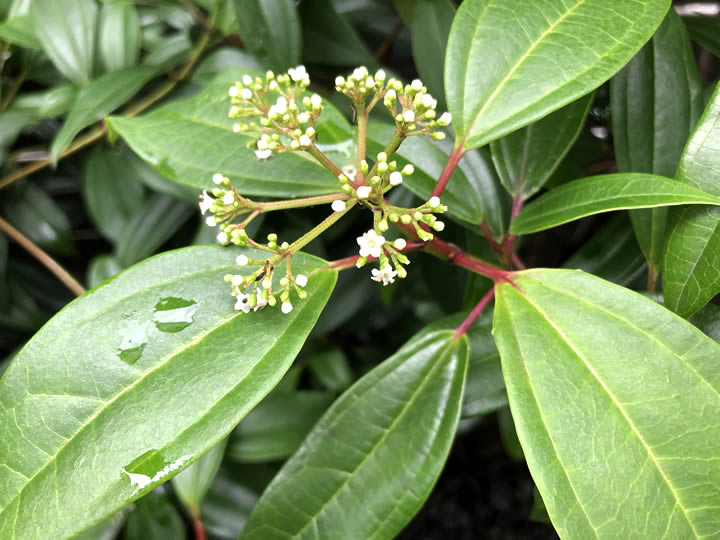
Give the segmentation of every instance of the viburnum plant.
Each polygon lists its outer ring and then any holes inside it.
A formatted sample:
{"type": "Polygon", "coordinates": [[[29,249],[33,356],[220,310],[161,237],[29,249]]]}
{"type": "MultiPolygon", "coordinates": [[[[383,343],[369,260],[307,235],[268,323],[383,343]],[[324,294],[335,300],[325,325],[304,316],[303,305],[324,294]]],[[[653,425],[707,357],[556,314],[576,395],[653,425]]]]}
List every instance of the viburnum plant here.
{"type": "MultiPolygon", "coordinates": [[[[29,153],[15,149],[5,162],[0,187],[16,189],[0,228],[78,295],[15,352],[0,381],[0,538],[53,538],[164,537],[283,539],[394,538],[425,504],[455,443],[497,417],[507,451],[526,463],[537,489],[533,516],[550,522],[560,538],[715,538],[720,534],[720,309],[713,300],[720,291],[720,88],[703,87],[687,30],[708,51],[720,52],[712,19],[680,17],[667,0],[542,0],[398,1],[380,8],[409,27],[415,67],[380,62],[399,35],[394,29],[373,57],[341,8],[325,0],[204,2],[176,8],[105,2],[99,19],[95,1],[13,3],[0,27],[6,50],[29,49],[65,83],[40,97],[20,89],[35,68],[24,64],[1,104],[0,120],[21,126],[0,142],[3,153],[23,129],[68,112],[44,160],[20,168],[29,153]],[[114,250],[91,262],[88,293],[46,250],[58,249],[62,213],[42,189],[23,178],[95,144],[84,158],[83,199],[94,224],[114,250]],[[108,115],[172,64],[179,43],[162,41],[170,27],[201,32],[183,67],[117,114],[108,115]],[[202,218],[194,237],[182,228],[192,214],[202,218]],[[107,30],[99,36],[99,61],[93,60],[96,27],[107,30]],[[72,91],[72,106],[49,107],[72,91]],[[100,117],[104,123],[75,138],[100,117]]],[[[31,266],[22,260],[11,274],[0,264],[0,296],[8,305],[0,320],[38,326],[19,285],[31,266]]]]}

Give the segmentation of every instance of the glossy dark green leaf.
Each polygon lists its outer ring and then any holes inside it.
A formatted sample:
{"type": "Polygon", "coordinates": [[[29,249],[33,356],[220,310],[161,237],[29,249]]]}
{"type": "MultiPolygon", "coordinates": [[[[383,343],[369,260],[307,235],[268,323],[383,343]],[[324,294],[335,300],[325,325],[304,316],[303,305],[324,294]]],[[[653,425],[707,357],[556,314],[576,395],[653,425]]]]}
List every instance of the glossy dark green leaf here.
{"type": "Polygon", "coordinates": [[[445,88],[455,131],[464,148],[478,147],[536,120],[592,91],[618,71],[651,36],[662,20],[670,5],[669,0],[642,0],[609,3],[605,0],[582,0],[571,3],[560,0],[545,0],[529,2],[514,2],[510,8],[505,0],[465,0],[460,6],[450,33],[445,70],[445,88]]]}
{"type": "Polygon", "coordinates": [[[308,363],[309,369],[317,380],[326,388],[331,391],[338,392],[342,392],[351,385],[354,379],[352,370],[349,364],[346,356],[340,348],[329,348],[317,352],[313,354],[308,363]]]}
{"type": "Polygon", "coordinates": [[[9,221],[31,240],[43,248],[60,255],[72,255],[76,251],[73,241],[70,223],[67,217],[50,196],[42,189],[31,183],[26,183],[25,185],[4,196],[2,200],[5,215],[9,221]]]}
{"type": "Polygon", "coordinates": [[[87,273],[87,277],[86,279],[88,288],[93,288],[100,284],[106,280],[122,271],[124,267],[117,259],[117,258],[111,255],[96,255],[90,262],[87,273]]]}
{"type": "Polygon", "coordinates": [[[491,143],[492,159],[503,185],[509,193],[515,197],[527,199],[539,190],[553,174],[576,140],[583,126],[593,98],[590,94],[551,114],[546,117],[491,143]]]}
{"type": "Polygon", "coordinates": [[[132,174],[128,174],[128,166],[127,159],[115,152],[97,146],[86,163],[83,181],[82,192],[86,207],[95,225],[109,240],[116,241],[122,236],[130,220],[143,206],[145,202],[145,192],[142,185],[132,174]]]}
{"type": "Polygon", "coordinates": [[[713,304],[707,304],[707,305],[694,314],[689,320],[694,325],[700,329],[704,333],[717,342],[720,343],[720,306],[713,304]]]}
{"type": "Polygon", "coordinates": [[[23,15],[8,19],[0,23],[0,39],[13,44],[28,48],[41,48],[41,42],[36,36],[33,27],[33,19],[28,15],[23,15]]]}
{"type": "Polygon", "coordinates": [[[227,452],[229,457],[238,462],[251,463],[284,459],[295,452],[320,417],[332,402],[331,395],[318,391],[279,392],[269,396],[247,415],[233,433],[227,452]]]}
{"type": "Polygon", "coordinates": [[[76,84],[86,86],[92,79],[95,45],[97,4],[93,1],[34,0],[29,4],[35,35],[42,37],[41,42],[43,48],[54,65],[63,75],[76,84]]]}
{"type": "Polygon", "coordinates": [[[667,178],[649,174],[633,173],[622,173],[590,177],[574,181],[559,187],[545,194],[525,207],[513,222],[510,229],[513,234],[526,234],[554,227],[580,218],[599,213],[623,209],[650,208],[666,206],[709,204],[720,205],[720,198],[714,196],[686,184],[667,178]]]}
{"type": "MultiPolygon", "coordinates": [[[[339,186],[335,177],[315,161],[297,152],[289,152],[275,156],[266,161],[257,159],[252,149],[246,147],[253,137],[231,131],[234,121],[228,118],[229,107],[228,88],[246,73],[257,74],[251,70],[234,68],[221,74],[201,92],[189,99],[176,101],[149,114],[136,118],[110,117],[107,121],[138,155],[165,176],[179,183],[201,189],[213,187],[212,175],[219,172],[229,178],[238,191],[248,196],[308,196],[338,191],[339,186]]],[[[350,127],[340,114],[326,102],[318,127],[319,138],[325,145],[351,139],[350,127]]]]}
{"type": "Polygon", "coordinates": [[[299,19],[295,4],[292,0],[277,0],[270,2],[259,0],[234,0],[237,27],[246,48],[255,55],[262,65],[274,70],[283,71],[300,63],[302,37],[299,19]]]}
{"type": "MultiPolygon", "coordinates": [[[[4,481],[0,486],[0,530],[9,537],[66,538],[96,523],[186,467],[223,438],[280,380],[307,337],[335,283],[335,272],[314,273],[307,286],[308,298],[298,302],[288,316],[273,308],[247,314],[235,310],[222,275],[236,270],[235,258],[241,249],[202,245],[167,253],[135,266],[70,304],[38,333],[15,358],[0,382],[0,460],[4,481]],[[177,315],[189,324],[175,332],[158,327],[153,314],[158,304],[174,298],[194,303],[194,311],[177,315]]],[[[293,270],[308,275],[327,263],[300,253],[293,258],[293,270]]],[[[252,257],[261,257],[261,252],[245,251],[252,257]]]]}
{"type": "Polygon", "coordinates": [[[135,507],[128,517],[123,537],[126,540],[184,540],[187,536],[185,527],[180,515],[169,499],[164,495],[156,493],[150,493],[135,503],[135,507]]]}
{"type": "Polygon", "coordinates": [[[464,337],[456,341],[451,330],[434,333],[404,347],[358,381],[336,401],[314,428],[297,453],[287,462],[261,497],[240,537],[268,540],[276,538],[390,538],[397,534],[419,509],[432,488],[449,452],[459,417],[467,363],[467,341],[464,337]]]}
{"type": "Polygon", "coordinates": [[[720,57],[720,20],[716,17],[688,17],[682,18],[685,24],[693,41],[697,42],[708,50],[717,57],[720,57]]]}
{"type": "Polygon", "coordinates": [[[528,465],[560,537],[577,538],[700,538],[714,535],[720,527],[716,504],[720,481],[720,428],[714,420],[720,413],[720,377],[717,368],[720,346],[683,319],[641,295],[582,272],[538,269],[514,274],[514,284],[497,285],[494,334],[500,352],[513,415],[528,465]]]}
{"type": "Polygon", "coordinates": [[[121,264],[128,266],[149,256],[173,235],[194,212],[196,208],[185,202],[163,194],[153,194],[141,207],[137,208],[134,214],[121,230],[116,242],[116,255],[121,264]]]}
{"type": "Polygon", "coordinates": [[[180,473],[171,480],[174,491],[194,518],[199,518],[199,506],[211,485],[219,468],[224,455],[228,439],[226,438],[210,450],[198,460],[180,473]]]}
{"type": "Polygon", "coordinates": [[[82,129],[99,120],[122,105],[142,88],[156,74],[156,69],[148,66],[136,66],[126,69],[105,74],[90,84],[79,92],[73,106],[62,127],[54,139],[50,149],[50,157],[55,165],[61,154],[71,143],[74,138],[82,129]]]}
{"type": "MultiPolygon", "coordinates": [[[[667,234],[663,265],[663,288],[667,307],[684,317],[689,317],[720,291],[720,277],[717,272],[720,261],[720,210],[713,207],[688,208],[671,211],[667,234]]],[[[680,182],[720,196],[720,87],[718,85],[683,154],[676,176],[680,182]]]]}
{"type": "Polygon", "coordinates": [[[141,35],[138,14],[135,5],[131,2],[111,2],[103,4],[100,15],[99,38],[98,48],[101,62],[107,71],[115,71],[131,67],[137,63],[141,44],[141,35]]]}
{"type": "MultiPolygon", "coordinates": [[[[702,111],[702,86],[689,39],[680,17],[671,9],[651,40],[611,81],[611,100],[613,139],[619,172],[641,172],[673,177],[686,142],[702,111]]],[[[632,223],[641,248],[653,272],[657,273],[660,269],[667,219],[667,208],[631,211],[632,223]]]]}

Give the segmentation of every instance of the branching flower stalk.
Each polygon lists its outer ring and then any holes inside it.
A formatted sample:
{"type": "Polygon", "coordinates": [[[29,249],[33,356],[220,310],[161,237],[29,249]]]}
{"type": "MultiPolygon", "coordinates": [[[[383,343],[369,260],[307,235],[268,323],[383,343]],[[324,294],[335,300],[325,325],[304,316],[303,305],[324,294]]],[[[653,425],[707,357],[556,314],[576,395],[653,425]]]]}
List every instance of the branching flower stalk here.
{"type": "Polygon", "coordinates": [[[229,179],[219,172],[213,176],[214,188],[201,194],[199,206],[209,226],[218,227],[217,241],[224,245],[248,246],[267,253],[267,258],[252,259],[243,254],[237,256],[236,263],[244,270],[224,276],[236,300],[235,309],[248,313],[280,304],[283,314],[293,310],[293,298],[305,299],[308,276],[292,273],[292,258],[295,253],[338,221],[356,204],[372,213],[372,226],[357,239],[358,255],[343,260],[330,268],[347,268],[349,264],[359,268],[370,262],[379,263],[370,271],[371,279],[387,285],[407,276],[406,266],[411,264],[406,252],[422,247],[449,260],[495,279],[501,279],[504,272],[466,255],[458,248],[437,240],[434,233],[444,230],[445,224],[436,217],[448,210],[436,194],[415,208],[404,208],[388,204],[385,195],[415,172],[412,165],[399,166],[392,156],[406,138],[415,135],[426,135],[437,141],[445,138],[445,132],[437,130],[449,125],[452,120],[448,112],[436,117],[437,102],[418,79],[406,85],[379,70],[372,76],[365,67],[356,68],[348,77],[336,77],[335,88],[352,101],[357,120],[358,140],[356,167],[339,168],[317,145],[317,121],[323,111],[323,100],[319,95],[306,92],[311,81],[303,65],[278,75],[269,70],[263,77],[246,75],[229,89],[231,104],[228,116],[237,120],[232,131],[256,136],[248,146],[253,149],[258,160],[271,159],[273,155],[288,152],[305,152],[314,158],[338,179],[338,192],[329,195],[270,202],[255,202],[238,193],[229,179]],[[293,242],[282,241],[272,232],[264,242],[250,238],[245,229],[261,213],[330,203],[332,213],[321,223],[293,242]],[[370,161],[366,153],[366,134],[368,114],[381,101],[395,119],[395,131],[385,148],[370,161]],[[409,244],[405,238],[388,241],[384,235],[391,224],[420,242],[409,244]],[[277,271],[284,272],[279,280],[273,280],[277,271]]]}

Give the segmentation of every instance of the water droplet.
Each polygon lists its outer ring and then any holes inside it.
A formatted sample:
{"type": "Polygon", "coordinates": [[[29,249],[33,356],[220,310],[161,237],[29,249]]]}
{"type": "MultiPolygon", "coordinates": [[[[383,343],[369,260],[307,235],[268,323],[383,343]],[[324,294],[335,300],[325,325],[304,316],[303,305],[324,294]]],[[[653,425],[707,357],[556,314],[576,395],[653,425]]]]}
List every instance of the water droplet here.
{"type": "Polygon", "coordinates": [[[172,473],[179,469],[189,460],[190,456],[183,456],[178,459],[172,460],[166,459],[161,452],[151,449],[142,454],[130,463],[121,469],[121,473],[125,474],[129,480],[131,486],[136,486],[139,491],[151,483],[165,479],[172,473]]]}
{"type": "Polygon", "coordinates": [[[193,316],[198,306],[197,302],[174,297],[169,297],[161,300],[156,304],[153,319],[156,327],[161,331],[173,333],[178,332],[189,326],[193,321],[193,316]]]}
{"type": "Polygon", "coordinates": [[[147,341],[148,322],[129,321],[121,331],[122,340],[116,352],[124,362],[133,365],[141,357],[147,341]]]}

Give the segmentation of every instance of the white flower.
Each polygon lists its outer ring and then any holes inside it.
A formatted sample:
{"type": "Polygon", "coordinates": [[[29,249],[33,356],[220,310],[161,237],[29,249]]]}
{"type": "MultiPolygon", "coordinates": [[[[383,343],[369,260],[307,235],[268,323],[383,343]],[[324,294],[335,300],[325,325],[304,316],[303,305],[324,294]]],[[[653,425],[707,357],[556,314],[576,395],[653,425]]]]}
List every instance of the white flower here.
{"type": "Polygon", "coordinates": [[[395,101],[397,97],[396,93],[394,89],[389,89],[386,93],[384,98],[390,101],[395,101]]]}
{"type": "Polygon", "coordinates": [[[302,135],[301,137],[300,135],[299,142],[300,146],[304,147],[308,147],[312,145],[312,142],[310,138],[306,135],[302,135]]]}
{"type": "Polygon", "coordinates": [[[216,220],[214,216],[210,216],[206,218],[206,224],[211,227],[213,227],[217,225],[216,220]]]}
{"type": "Polygon", "coordinates": [[[239,94],[239,90],[237,87],[233,86],[231,88],[230,86],[228,93],[231,97],[235,97],[239,94]]]}
{"type": "Polygon", "coordinates": [[[223,175],[219,173],[215,173],[212,178],[213,182],[216,184],[220,184],[222,183],[224,179],[223,175]]]}
{"type": "Polygon", "coordinates": [[[405,122],[410,123],[414,121],[415,119],[415,115],[413,111],[411,110],[405,110],[402,115],[405,122]]]}
{"type": "Polygon", "coordinates": [[[346,177],[353,181],[355,180],[357,172],[357,169],[352,165],[347,165],[342,168],[343,172],[346,177]]]}
{"type": "Polygon", "coordinates": [[[282,313],[287,314],[291,312],[293,308],[292,304],[289,302],[283,302],[281,306],[281,309],[282,313]]]}
{"type": "Polygon", "coordinates": [[[429,199],[428,203],[431,208],[436,208],[440,205],[440,201],[439,197],[435,196],[433,196],[429,199]]]}
{"type": "Polygon", "coordinates": [[[259,139],[257,142],[257,146],[256,144],[258,150],[267,150],[268,148],[268,144],[267,140],[263,139],[259,139]]]}
{"type": "Polygon", "coordinates": [[[297,119],[299,123],[303,124],[308,122],[309,121],[309,117],[308,113],[304,112],[299,114],[298,115],[297,119]]]}
{"type": "Polygon", "coordinates": [[[386,73],[381,69],[382,70],[378,70],[375,75],[375,79],[379,81],[384,81],[386,77],[386,73]]]}
{"type": "Polygon", "coordinates": [[[237,133],[241,132],[242,128],[240,124],[238,123],[237,123],[232,126],[233,132],[237,133]]]}
{"type": "Polygon", "coordinates": [[[339,87],[343,85],[344,85],[345,81],[344,77],[340,76],[337,76],[335,79],[335,86],[339,87]]]}
{"type": "Polygon", "coordinates": [[[370,196],[371,190],[372,189],[368,186],[359,186],[357,190],[357,195],[359,199],[366,199],[370,196]]]}
{"type": "Polygon", "coordinates": [[[211,197],[209,197],[206,190],[203,190],[201,197],[201,201],[199,205],[202,215],[206,214],[206,211],[210,209],[214,201],[211,197]]]}
{"type": "Polygon", "coordinates": [[[256,149],[255,154],[257,158],[263,160],[267,159],[272,155],[272,151],[268,149],[266,150],[257,150],[256,149]]]}
{"type": "Polygon", "coordinates": [[[399,250],[401,250],[405,249],[406,245],[407,245],[406,240],[402,238],[397,238],[393,243],[394,247],[399,250]]]}
{"type": "Polygon", "coordinates": [[[311,100],[311,104],[314,109],[319,109],[322,104],[322,98],[317,94],[313,94],[310,99],[311,100]]]}
{"type": "Polygon", "coordinates": [[[439,125],[443,126],[447,126],[451,123],[452,119],[452,114],[448,112],[444,112],[437,121],[439,125]]]}
{"type": "Polygon", "coordinates": [[[402,172],[402,174],[406,176],[412,175],[414,172],[414,168],[412,164],[407,164],[403,167],[402,172]]]}
{"type": "Polygon", "coordinates": [[[302,288],[306,286],[308,282],[308,278],[304,275],[302,274],[298,274],[295,279],[295,281],[296,285],[302,288]]]}
{"type": "Polygon", "coordinates": [[[249,74],[245,74],[244,76],[243,74],[242,80],[243,84],[250,86],[253,82],[253,80],[252,78],[249,74]]]}
{"type": "Polygon", "coordinates": [[[362,66],[355,69],[352,74],[351,77],[356,80],[361,80],[365,78],[368,74],[366,67],[362,66]]]}
{"type": "Polygon", "coordinates": [[[385,238],[377,235],[375,231],[371,229],[362,236],[357,238],[357,242],[360,247],[359,253],[361,257],[366,257],[371,256],[377,258],[381,255],[381,249],[385,242],[385,238]]]}
{"type": "Polygon", "coordinates": [[[403,178],[401,173],[397,171],[390,173],[389,180],[391,185],[396,186],[402,184],[403,180],[403,178]]]}
{"type": "Polygon", "coordinates": [[[335,200],[331,205],[332,210],[335,212],[341,212],[345,210],[346,206],[346,205],[345,201],[341,200],[335,200]]]}
{"type": "Polygon", "coordinates": [[[293,81],[298,82],[309,78],[309,76],[304,65],[298,65],[297,67],[288,69],[288,73],[293,81]]]}
{"type": "Polygon", "coordinates": [[[390,265],[385,265],[381,270],[373,269],[372,272],[372,280],[383,283],[383,286],[394,283],[394,279],[397,274],[390,265]]]}
{"type": "Polygon", "coordinates": [[[432,228],[436,231],[440,232],[444,230],[445,226],[444,222],[440,221],[436,221],[432,226],[432,228]]]}
{"type": "Polygon", "coordinates": [[[259,287],[256,290],[256,300],[257,298],[256,304],[253,311],[257,311],[265,307],[268,303],[266,299],[262,297],[262,291],[259,287]]]}
{"type": "Polygon", "coordinates": [[[411,85],[412,89],[416,90],[418,91],[422,89],[423,85],[421,81],[422,80],[416,79],[412,81],[411,85]]]}
{"type": "Polygon", "coordinates": [[[235,310],[243,311],[245,313],[249,313],[250,309],[249,298],[251,297],[247,294],[238,294],[236,302],[234,306],[235,310]]]}
{"type": "Polygon", "coordinates": [[[241,275],[233,275],[231,281],[233,285],[239,285],[241,284],[243,280],[243,276],[241,275]]]}
{"type": "Polygon", "coordinates": [[[245,88],[240,92],[240,96],[245,100],[251,100],[253,95],[251,90],[247,88],[245,88]]]}
{"type": "Polygon", "coordinates": [[[226,233],[224,232],[220,232],[217,236],[217,241],[222,244],[224,244],[228,242],[228,237],[226,233]]]}
{"type": "Polygon", "coordinates": [[[422,103],[426,108],[431,109],[435,108],[437,104],[436,100],[429,94],[424,94],[421,99],[422,99],[422,103]]]}
{"type": "Polygon", "coordinates": [[[223,203],[227,205],[229,205],[233,203],[235,199],[234,195],[232,192],[228,192],[224,195],[223,199],[223,203]]]}
{"type": "Polygon", "coordinates": [[[249,262],[249,258],[245,255],[240,255],[236,257],[236,263],[240,266],[246,266],[249,262]]]}

